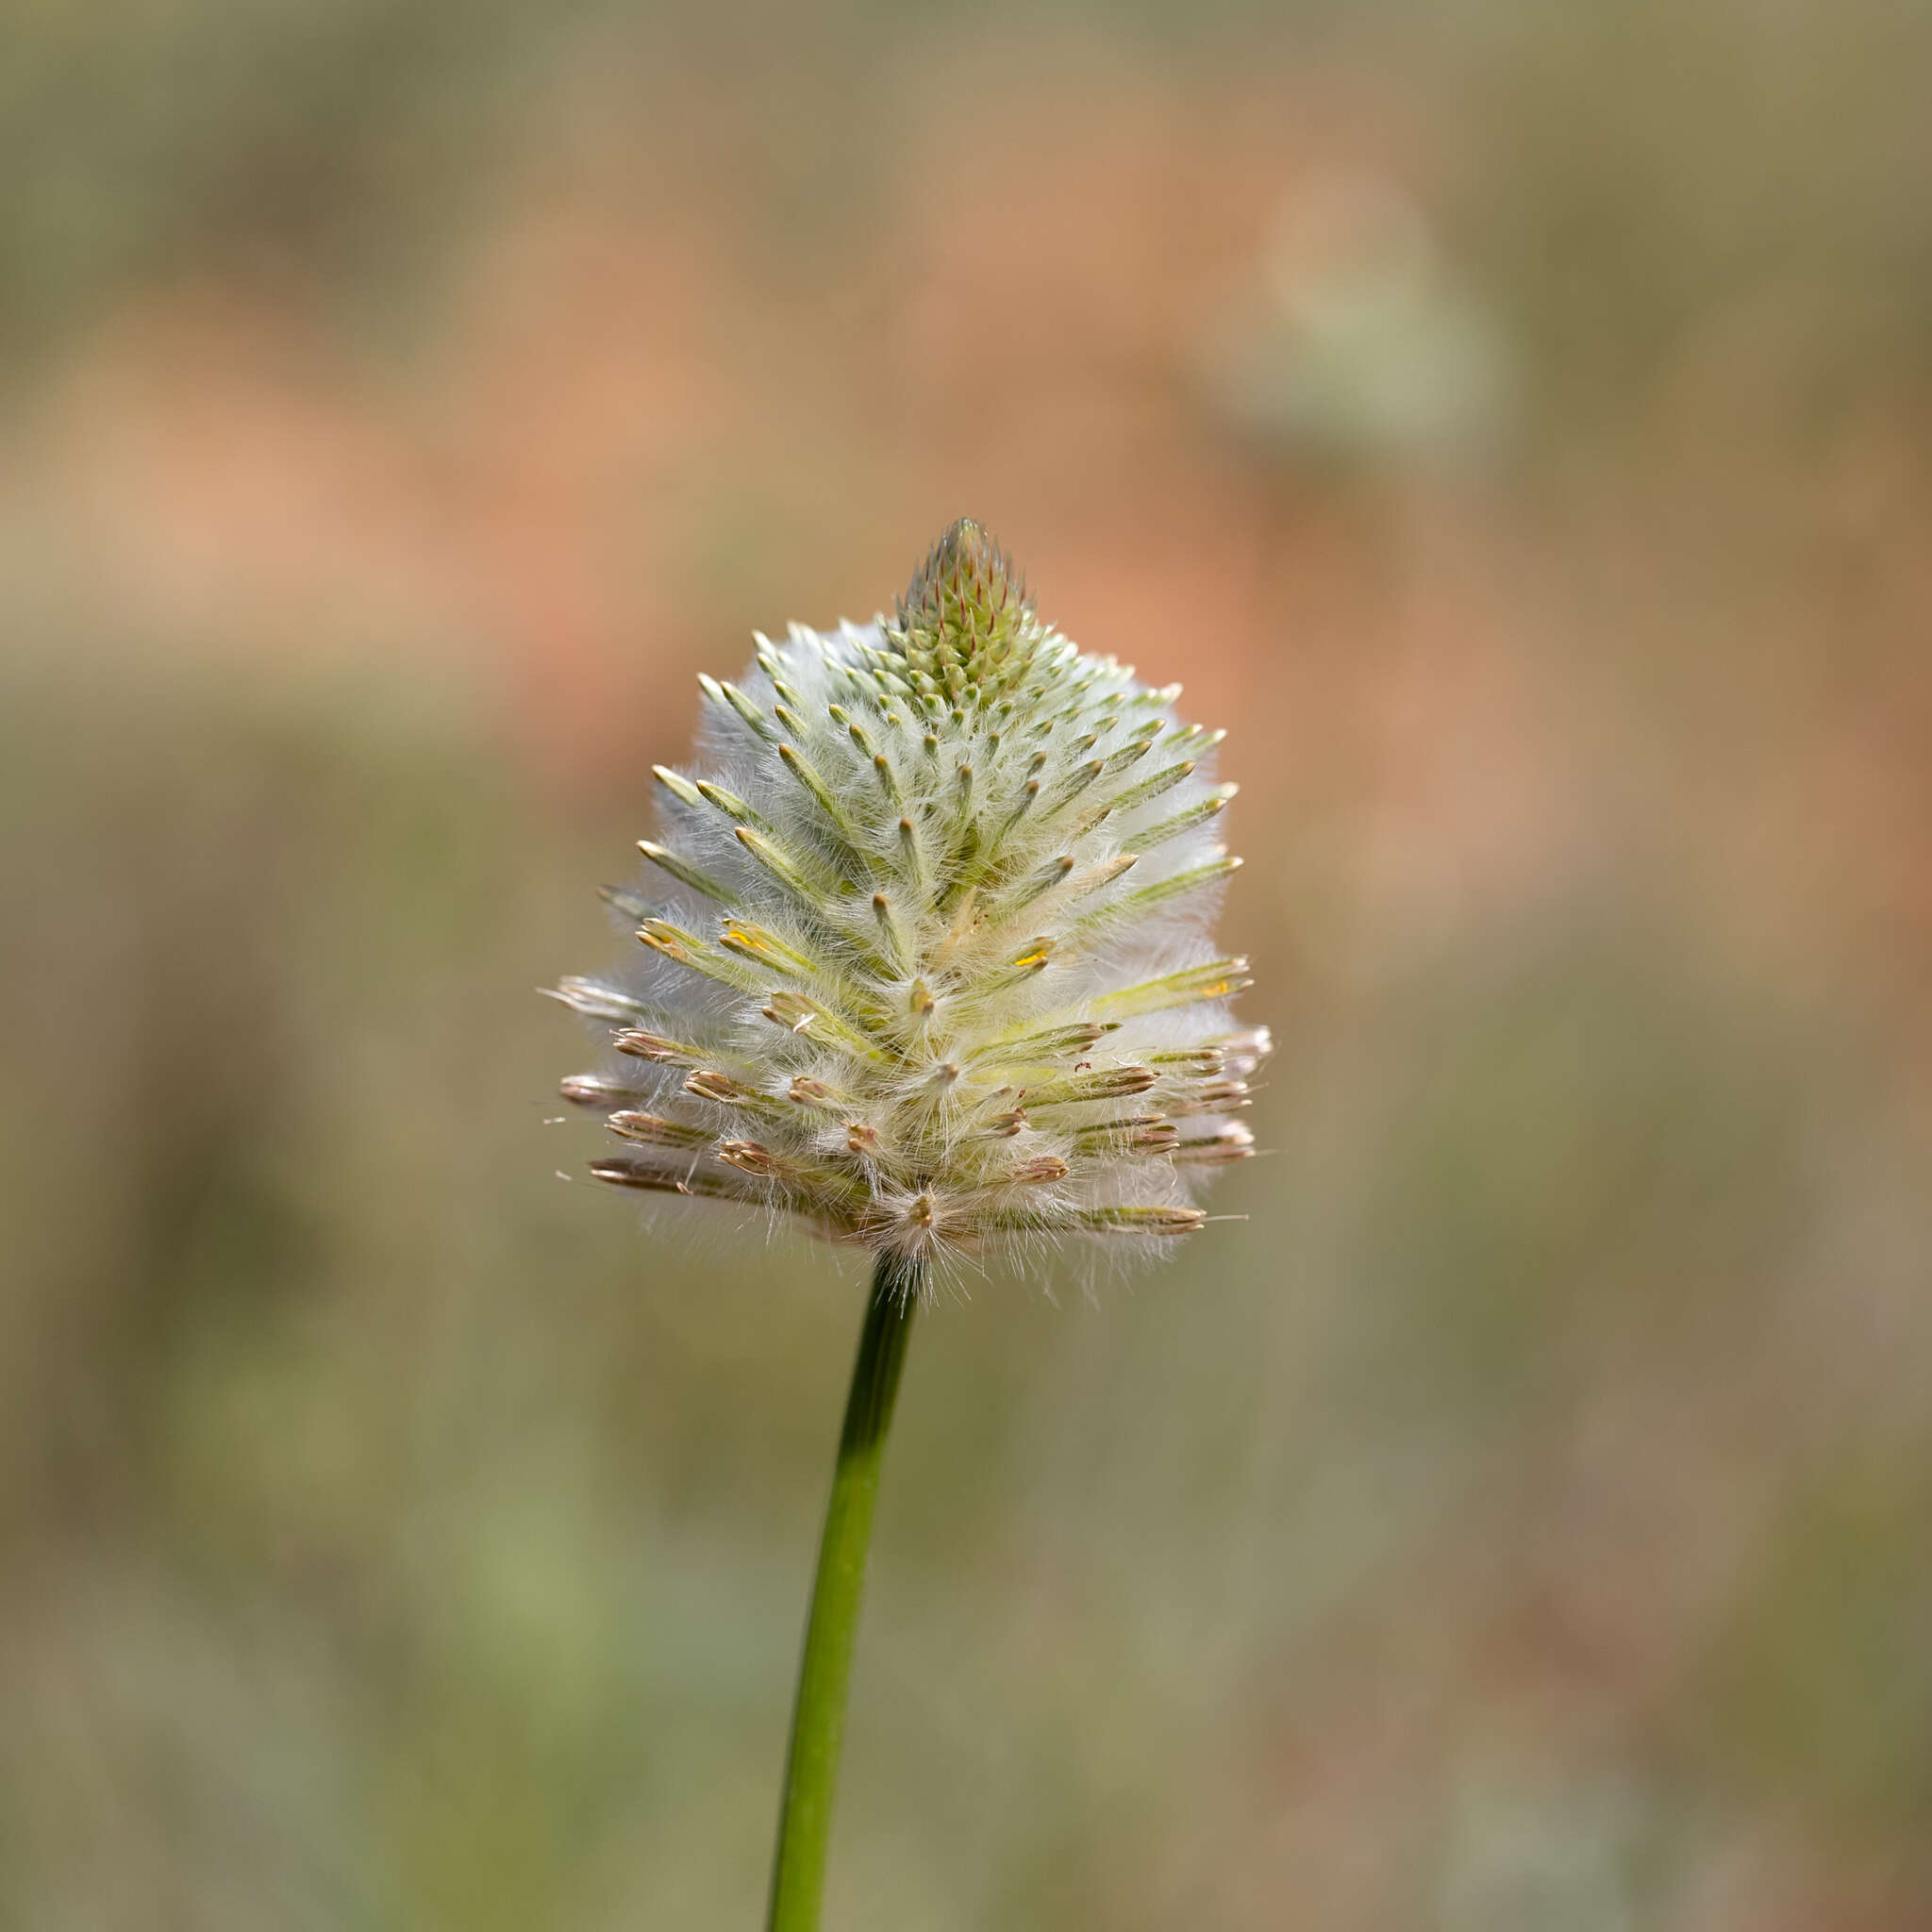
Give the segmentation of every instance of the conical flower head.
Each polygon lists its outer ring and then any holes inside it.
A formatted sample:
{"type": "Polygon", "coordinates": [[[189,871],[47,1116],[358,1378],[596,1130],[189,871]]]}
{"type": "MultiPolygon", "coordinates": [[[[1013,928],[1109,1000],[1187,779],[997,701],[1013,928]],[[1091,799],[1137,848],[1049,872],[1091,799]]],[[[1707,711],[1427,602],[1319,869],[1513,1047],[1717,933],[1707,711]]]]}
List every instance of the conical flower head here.
{"type": "Polygon", "coordinates": [[[1089,656],[1040,621],[1012,566],[976,524],[959,522],[936,545],[891,619],[824,634],[794,625],[784,646],[759,636],[755,664],[739,685],[701,679],[708,714],[691,774],[658,768],[664,815],[641,888],[606,893],[641,943],[626,969],[604,978],[566,978],[555,993],[594,1024],[608,1049],[601,1069],[563,1082],[567,1098],[602,1109],[625,1150],[592,1164],[599,1178],[634,1189],[731,1200],[801,1217],[832,1238],[910,1256],[1082,1235],[1112,1243],[1191,1232],[1206,1219],[1192,1197],[1215,1169],[1250,1154],[1247,1079],[1270,1048],[1266,1030],[1237,1026],[1227,1002],[1249,982],[1246,960],[1218,955],[1209,925],[1221,884],[1238,864],[1218,841],[1219,818],[1235,787],[1213,782],[1210,755],[1223,734],[1182,723],[1172,708],[1179,689],[1149,690],[1114,658],[1089,656]]]}

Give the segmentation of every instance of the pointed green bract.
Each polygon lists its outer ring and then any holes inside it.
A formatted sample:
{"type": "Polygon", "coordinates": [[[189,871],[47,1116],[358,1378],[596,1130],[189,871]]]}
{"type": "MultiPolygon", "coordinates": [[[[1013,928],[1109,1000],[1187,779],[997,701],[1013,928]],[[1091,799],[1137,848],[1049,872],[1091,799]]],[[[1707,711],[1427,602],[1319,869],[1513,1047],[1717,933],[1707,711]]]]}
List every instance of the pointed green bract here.
{"type": "Polygon", "coordinates": [[[1023,579],[982,525],[963,518],[939,539],[900,601],[896,618],[885,630],[887,644],[902,662],[904,682],[913,693],[982,709],[1024,689],[1049,634],[1038,624],[1023,579]]]}

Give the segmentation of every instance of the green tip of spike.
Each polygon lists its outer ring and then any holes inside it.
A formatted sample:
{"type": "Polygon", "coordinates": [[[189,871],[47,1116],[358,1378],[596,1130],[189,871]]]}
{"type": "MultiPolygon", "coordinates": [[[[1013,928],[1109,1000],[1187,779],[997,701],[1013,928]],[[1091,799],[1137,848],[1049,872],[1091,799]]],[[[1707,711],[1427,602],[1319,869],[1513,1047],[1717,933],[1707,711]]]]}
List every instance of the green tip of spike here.
{"type": "Polygon", "coordinates": [[[946,529],[914,575],[888,634],[921,694],[958,705],[966,699],[988,705],[1022,681],[1047,632],[1038,621],[1022,575],[982,525],[964,517],[946,529]]]}

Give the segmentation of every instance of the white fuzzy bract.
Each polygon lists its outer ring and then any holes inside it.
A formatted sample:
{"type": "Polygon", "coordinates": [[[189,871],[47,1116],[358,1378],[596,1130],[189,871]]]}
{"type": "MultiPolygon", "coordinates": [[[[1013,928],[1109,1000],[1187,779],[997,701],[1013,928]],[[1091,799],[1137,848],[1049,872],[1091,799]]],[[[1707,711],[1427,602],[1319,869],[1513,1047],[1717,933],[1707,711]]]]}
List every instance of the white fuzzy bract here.
{"type": "Polygon", "coordinates": [[[625,1151],[592,1164],[598,1177],[625,1187],[740,1202],[801,1217],[833,1238],[911,1257],[1076,1235],[1115,1244],[1191,1232],[1206,1219],[1192,1196],[1216,1168],[1250,1154],[1247,1077],[1270,1049],[1266,1030],[1237,1027],[1227,1003],[1249,980],[1246,960],[1218,956],[1209,929],[1219,886],[1238,863],[1216,840],[1233,787],[1213,783],[1210,754],[1223,734],[1182,724],[1173,708],[1179,687],[1150,691],[1114,658],[1089,656],[1040,622],[1010,565],[975,524],[960,522],[939,541],[892,620],[758,641],[756,665],[738,686],[703,679],[708,715],[691,774],[658,768],[665,808],[641,887],[606,894],[642,943],[618,974],[564,980],[554,994],[593,1023],[608,1050],[600,1070],[563,1082],[566,1098],[602,1109],[625,1151]]]}

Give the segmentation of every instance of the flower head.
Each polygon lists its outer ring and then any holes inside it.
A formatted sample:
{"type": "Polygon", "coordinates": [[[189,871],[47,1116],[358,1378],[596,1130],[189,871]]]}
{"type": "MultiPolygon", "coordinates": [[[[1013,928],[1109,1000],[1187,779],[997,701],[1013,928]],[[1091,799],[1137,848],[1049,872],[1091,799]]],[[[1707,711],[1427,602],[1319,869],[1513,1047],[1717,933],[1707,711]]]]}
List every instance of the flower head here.
{"type": "Polygon", "coordinates": [[[605,979],[566,978],[553,994],[594,1024],[608,1049],[603,1068],[564,1081],[566,1098],[601,1109],[625,1149],[591,1165],[597,1177],[625,1187],[736,1201],[798,1215],[833,1238],[911,1257],[1074,1235],[1117,1242],[1191,1232],[1205,1221],[1193,1192],[1217,1167],[1249,1155],[1247,1078],[1269,1050],[1267,1030],[1236,1026],[1227,1002],[1250,981],[1245,959],[1217,956],[1208,926],[1221,884],[1238,864],[1215,836],[1233,786],[1213,783],[1210,755],[1224,734],[1183,724],[1172,708],[1180,687],[1148,690],[1113,658],[1089,656],[1040,621],[1012,565],[976,524],[962,520],[940,539],[892,617],[826,634],[793,625],[783,646],[759,636],[755,665],[739,685],[701,678],[708,713],[692,775],[658,767],[666,804],[642,886],[606,893],[641,943],[628,970],[605,979]]]}

